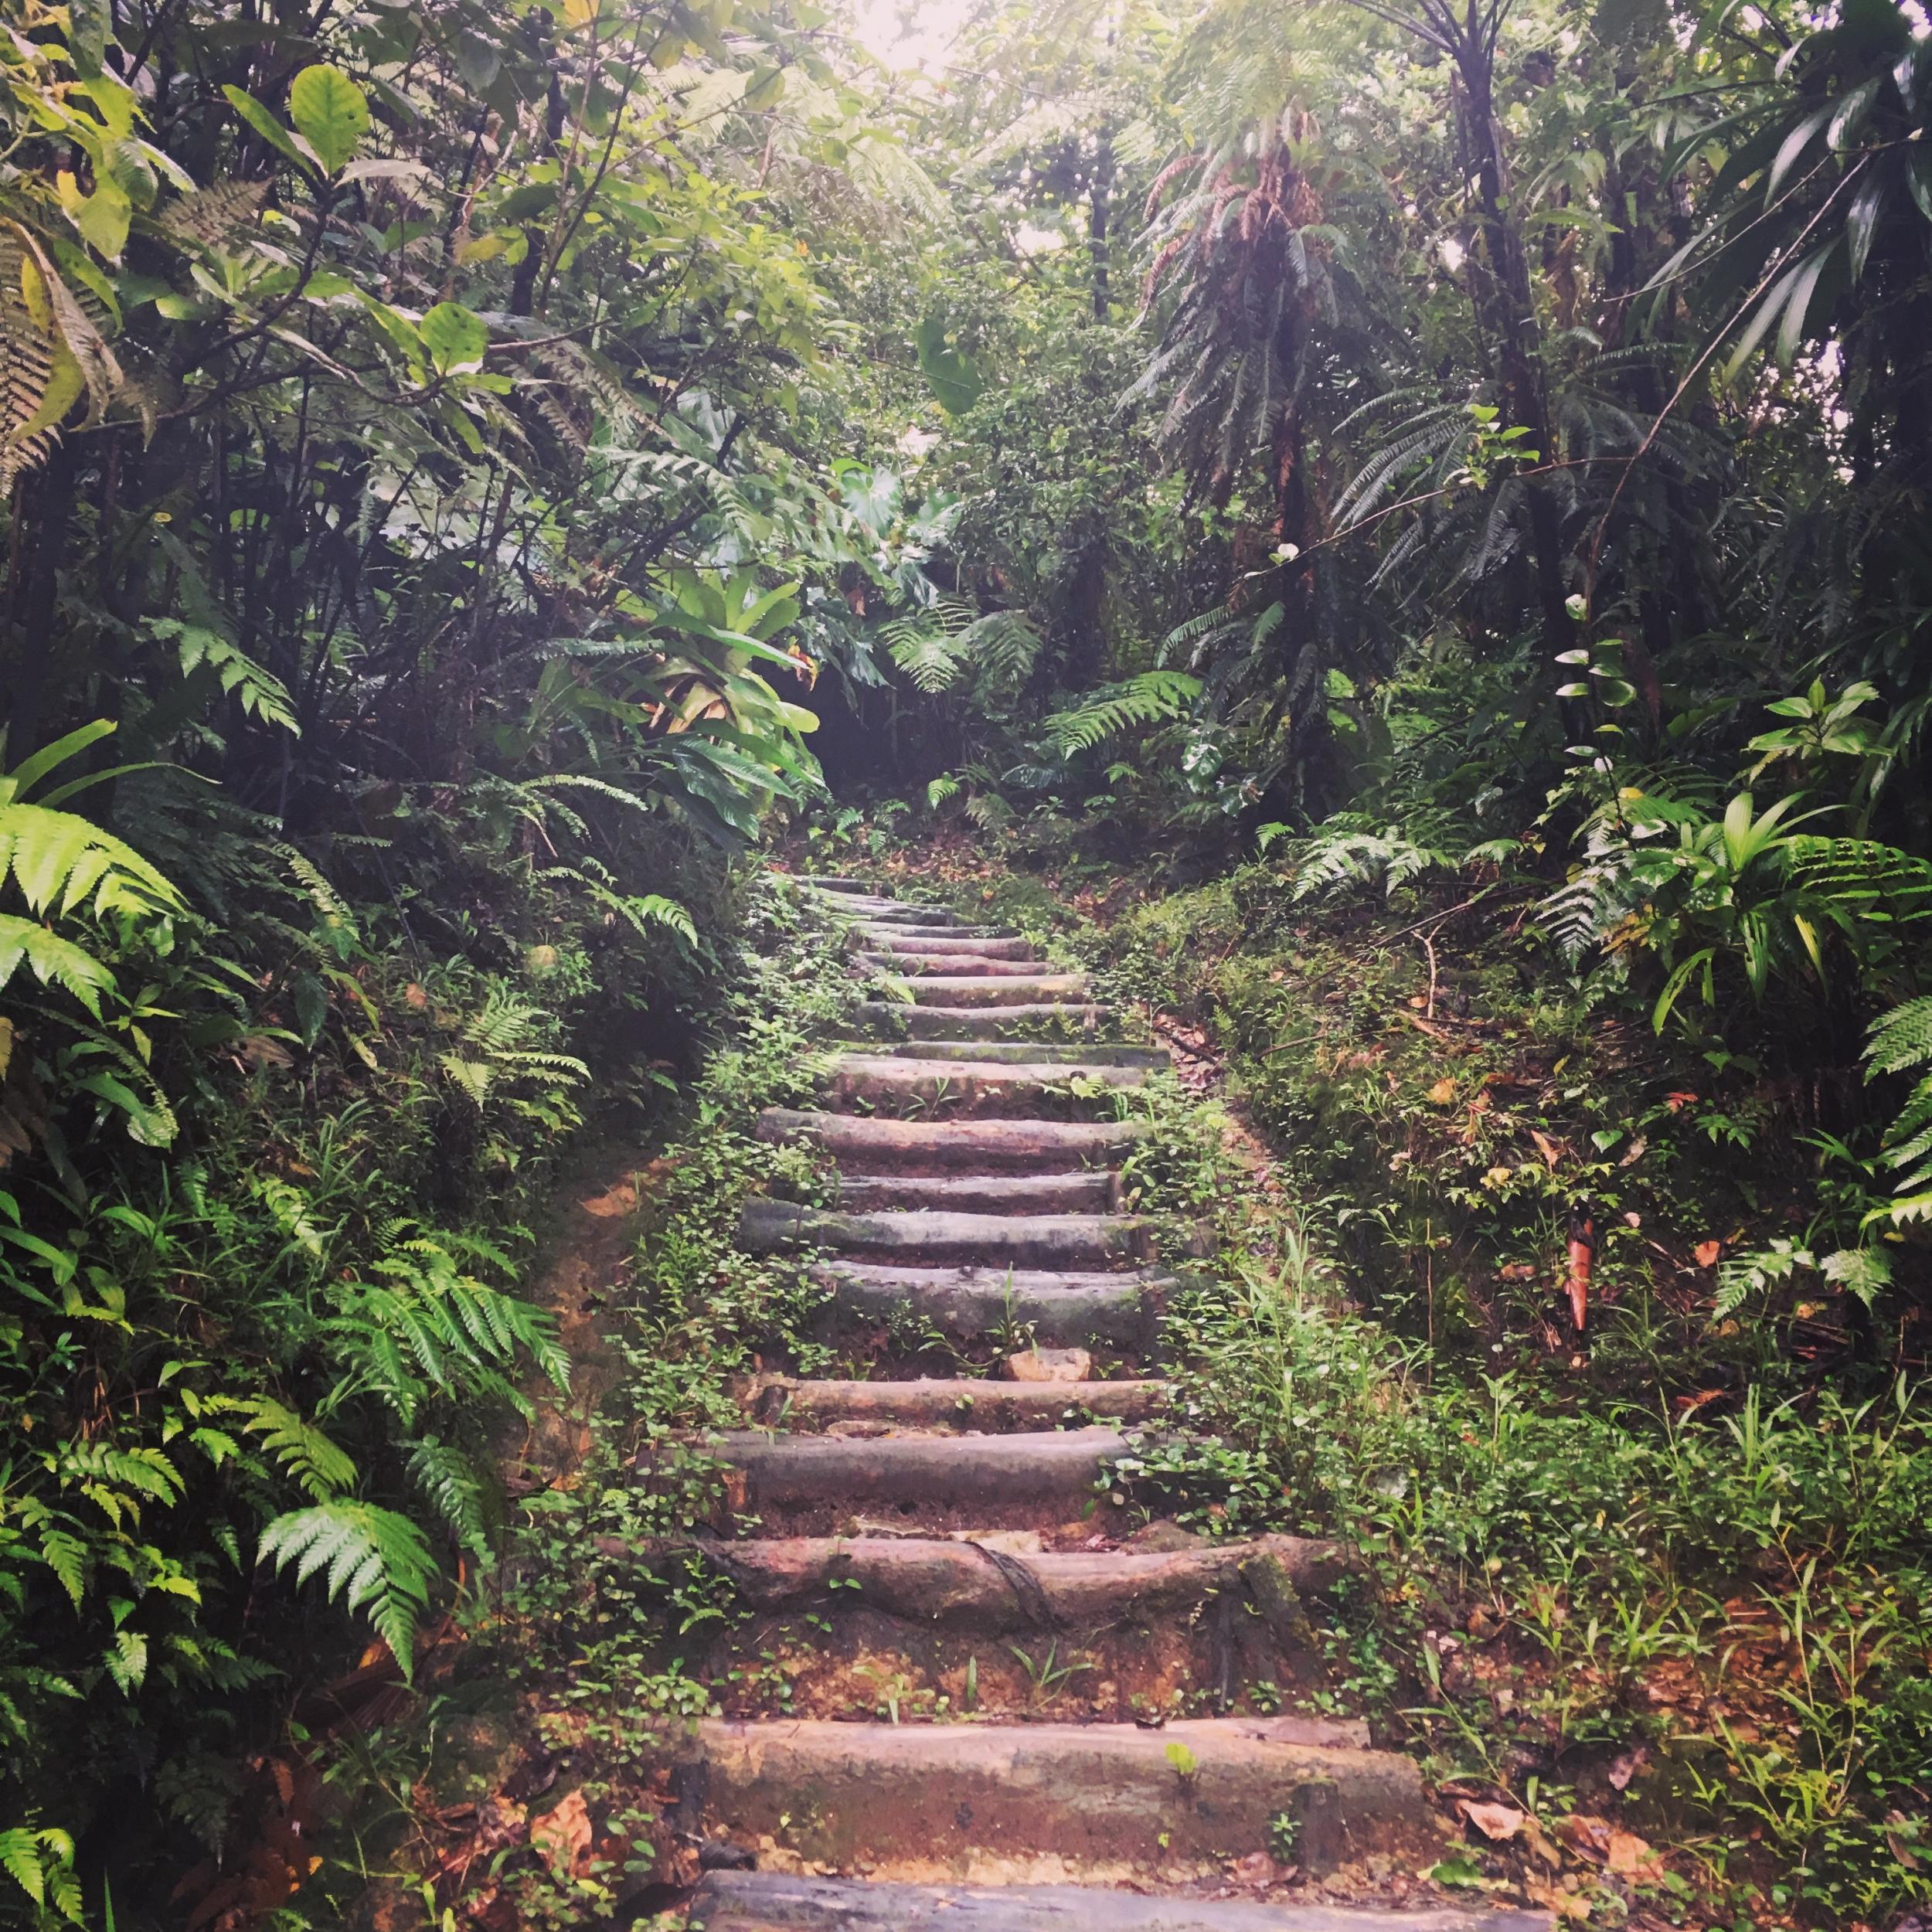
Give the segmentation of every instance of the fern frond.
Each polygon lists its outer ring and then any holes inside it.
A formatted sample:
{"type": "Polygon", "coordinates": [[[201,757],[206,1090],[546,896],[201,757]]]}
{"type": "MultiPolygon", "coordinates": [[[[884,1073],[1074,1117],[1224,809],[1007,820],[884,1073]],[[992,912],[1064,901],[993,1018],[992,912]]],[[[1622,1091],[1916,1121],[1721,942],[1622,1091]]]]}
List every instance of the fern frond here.
{"type": "Polygon", "coordinates": [[[412,1678],[416,1631],[437,1571],[426,1538],[415,1523],[396,1512],[357,1502],[338,1499],[279,1515],[264,1529],[259,1547],[260,1559],[281,1571],[293,1566],[298,1585],[324,1573],[328,1597],[353,1611],[364,1611],[408,1679],[412,1678]]]}

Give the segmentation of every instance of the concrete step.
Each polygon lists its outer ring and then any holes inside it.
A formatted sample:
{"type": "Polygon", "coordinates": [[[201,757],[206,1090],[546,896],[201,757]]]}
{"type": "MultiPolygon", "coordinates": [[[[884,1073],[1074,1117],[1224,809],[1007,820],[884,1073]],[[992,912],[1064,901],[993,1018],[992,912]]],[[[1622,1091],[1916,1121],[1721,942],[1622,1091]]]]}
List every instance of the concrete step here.
{"type": "Polygon", "coordinates": [[[903,1322],[927,1325],[957,1341],[973,1341],[1014,1331],[1028,1332],[1039,1345],[1097,1348],[1154,1358],[1169,1278],[1152,1270],[1104,1273],[975,1267],[923,1267],[840,1260],[815,1268],[812,1278],[828,1291],[833,1316],[886,1325],[903,1322]]]}
{"type": "Polygon", "coordinates": [[[683,1748],[673,1787],[689,1796],[678,1821],[687,1835],[781,1852],[833,1873],[866,1868],[889,1880],[910,1866],[923,1878],[1083,1875],[1099,1879],[1219,1876],[1228,1862],[1294,1838],[1298,1863],[1317,1874],[1376,1852],[1423,1862],[1439,1855],[1444,1834],[1425,1801],[1418,1767],[1404,1756],[1305,1740],[1321,1729],[1308,1719],[1219,1719],[1171,1723],[1158,1730],[1126,1725],[859,1724],[812,1720],[704,1721],[683,1748]]]}
{"type": "Polygon", "coordinates": [[[1075,1091],[1074,1083],[1090,1089],[1131,1090],[1145,1083],[1147,1069],[1081,1061],[1004,1063],[903,1057],[888,1053],[860,1053],[842,1055],[828,1068],[825,1090],[828,1100],[902,1114],[910,1107],[941,1108],[948,1118],[1091,1114],[1104,1107],[1104,1094],[1075,1091]]]}
{"type": "Polygon", "coordinates": [[[997,1214],[1103,1213],[1119,1206],[1116,1177],[1102,1170],[1053,1174],[927,1176],[839,1175],[835,1204],[841,1213],[862,1213],[932,1209],[997,1214]]]}
{"type": "Polygon", "coordinates": [[[896,1041],[884,1047],[856,1042],[843,1043],[842,1050],[864,1053],[883,1053],[889,1058],[988,1062],[1002,1064],[1086,1065],[1163,1069],[1172,1065],[1170,1056],[1162,1049],[1128,1045],[1087,1043],[1061,1044],[1026,1040],[932,1039],[896,1041]]]}
{"type": "Polygon", "coordinates": [[[970,1531],[957,1536],[763,1537],[727,1542],[709,1538],[640,1549],[647,1560],[675,1549],[692,1553],[730,1580],[741,1600],[760,1613],[847,1605],[923,1625],[990,1633],[1041,1628],[1083,1634],[1163,1618],[1184,1623],[1217,1596],[1252,1606],[1263,1623],[1287,1604],[1294,1623],[1279,1634],[1291,1645],[1304,1642],[1300,1597],[1329,1588],[1344,1572],[1343,1554],[1337,1546],[1281,1536],[1176,1550],[1058,1551],[1012,1547],[1013,1536],[982,1542],[970,1531]]]}
{"type": "Polygon", "coordinates": [[[691,1901],[691,1932],[1550,1932],[1554,1915],[1542,1911],[1440,1907],[1394,1910],[1326,1903],[1301,1905],[1161,1896],[1076,1886],[920,1884],[825,1878],[775,1872],[720,1872],[707,1874],[691,1901]]]}
{"type": "Polygon", "coordinates": [[[1173,1393],[1170,1383],[1150,1379],[1030,1382],[969,1377],[864,1381],[760,1376],[743,1393],[747,1416],[758,1424],[795,1430],[885,1427],[998,1433],[1049,1429],[1090,1416],[1139,1423],[1150,1420],[1165,1406],[1173,1393]]]}
{"type": "MultiPolygon", "coordinates": [[[[867,1001],[857,1006],[855,1019],[886,1038],[944,1038],[968,1036],[1015,1041],[1036,1039],[1076,1040],[1112,1026],[1115,1016],[1111,1008],[1097,1004],[1070,1002],[1032,1002],[1004,1009],[930,1005],[923,998],[920,1002],[867,1001]]],[[[921,990],[930,998],[929,985],[921,990]]]]}
{"type": "Polygon", "coordinates": [[[894,950],[887,951],[867,951],[857,954],[858,962],[879,976],[910,980],[934,977],[955,978],[1036,978],[1051,968],[1032,954],[1007,957],[952,951],[915,953],[909,951],[894,950]]]}
{"type": "Polygon", "coordinates": [[[1138,1216],[1106,1214],[1002,1215],[927,1210],[853,1214],[754,1198],[743,1206],[737,1243],[749,1253],[769,1253],[798,1247],[820,1247],[842,1255],[928,1266],[944,1264],[1095,1270],[1152,1260],[1151,1226],[1138,1216]]]}
{"type": "Polygon", "coordinates": [[[1051,973],[989,978],[955,975],[921,975],[906,980],[914,1003],[965,1008],[1084,1003],[1088,985],[1085,975],[1078,973],[1051,973]]]}
{"type": "Polygon", "coordinates": [[[757,1131],[760,1138],[776,1141],[805,1141],[821,1148],[842,1164],[867,1172],[1059,1172],[1118,1159],[1148,1130],[1145,1122],[989,1120],[957,1121],[902,1120],[811,1111],[773,1108],[760,1113],[757,1131]]]}
{"type": "Polygon", "coordinates": [[[1021,1506],[1073,1516],[1094,1500],[1101,1478],[1125,1451],[1121,1435],[1112,1428],[1094,1426],[1073,1430],[985,1434],[908,1430],[882,1436],[852,1437],[731,1431],[701,1438],[698,1451],[734,1472],[733,1507],[755,1512],[830,1507],[841,1511],[881,1505],[938,1512],[1000,1512],[1021,1506]]]}
{"type": "Polygon", "coordinates": [[[923,932],[886,924],[860,929],[870,951],[884,954],[913,957],[970,955],[1014,961],[1036,957],[1036,948],[1022,937],[1000,935],[968,928],[934,927],[923,932]]]}

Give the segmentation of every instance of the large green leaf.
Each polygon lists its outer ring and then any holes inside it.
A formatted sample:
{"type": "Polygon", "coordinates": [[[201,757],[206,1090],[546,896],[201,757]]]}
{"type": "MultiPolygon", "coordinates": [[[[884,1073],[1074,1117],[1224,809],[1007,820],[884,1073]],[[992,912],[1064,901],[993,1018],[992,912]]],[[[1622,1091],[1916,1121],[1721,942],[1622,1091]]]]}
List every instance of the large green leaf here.
{"type": "Polygon", "coordinates": [[[298,130],[309,143],[325,172],[338,172],[354,155],[369,128],[370,115],[367,100],[360,87],[337,66],[322,64],[308,67],[296,77],[289,92],[290,116],[298,130]]]}
{"type": "Polygon", "coordinates": [[[915,334],[915,345],[920,366],[942,408],[949,414],[960,414],[971,408],[984,393],[984,378],[975,362],[961,350],[947,345],[944,318],[933,315],[921,321],[915,334]]]}

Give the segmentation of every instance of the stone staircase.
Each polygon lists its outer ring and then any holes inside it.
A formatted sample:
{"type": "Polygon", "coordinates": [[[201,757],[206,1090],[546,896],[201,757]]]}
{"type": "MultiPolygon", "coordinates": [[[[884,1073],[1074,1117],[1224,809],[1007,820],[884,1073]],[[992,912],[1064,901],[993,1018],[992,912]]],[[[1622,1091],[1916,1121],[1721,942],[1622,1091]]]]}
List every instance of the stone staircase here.
{"type": "Polygon", "coordinates": [[[1164,1056],[1113,1040],[1081,975],[1048,968],[1023,939],[825,877],[805,887],[856,927],[859,961],[882,982],[860,1015],[876,1039],[841,1055],[825,1082],[823,1111],[772,1110],[760,1134],[831,1154],[840,1175],[833,1207],[751,1202],[740,1233],[747,1250],[816,1250],[831,1319],[849,1331],[923,1338],[870,1362],[875,1379],[763,1376],[746,1393],[748,1427],[707,1441],[755,1536],[702,1543],[755,1621],[728,1641],[723,1675],[753,1687],[779,1677],[809,1715],[749,1710],[699,1724],[674,1774],[678,1829],[704,1869],[690,1923],[706,1932],[1541,1932],[1548,1916],[1423,1904],[1416,1875],[1440,1855],[1443,1833],[1410,1758],[1373,1749],[1358,1721],[1268,1713],[1320,1681],[1309,1609],[1343,1566],[1333,1546],[1284,1536],[1211,1543],[1161,1523],[1140,1532],[1104,1485],[1127,1423],[1159,1423],[1169,1392],[1156,1372],[1164,1281],[1145,1224],[1123,1209],[1117,1166],[1141,1129],[1114,1117],[1110,1094],[1140,1084],[1164,1056]],[[988,1373],[920,1373],[935,1345],[988,1373]]]}

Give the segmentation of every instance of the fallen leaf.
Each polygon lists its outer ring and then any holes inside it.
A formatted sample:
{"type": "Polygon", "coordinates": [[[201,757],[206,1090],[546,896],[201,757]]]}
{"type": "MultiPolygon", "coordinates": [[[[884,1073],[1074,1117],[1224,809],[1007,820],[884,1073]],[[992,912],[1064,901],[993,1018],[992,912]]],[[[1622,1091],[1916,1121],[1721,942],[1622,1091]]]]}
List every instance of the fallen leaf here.
{"type": "Polygon", "coordinates": [[[577,1863],[590,1848],[593,1833],[586,1800],[581,1790],[570,1791],[556,1808],[532,1823],[530,1828],[530,1842],[555,1870],[577,1876],[577,1863]]]}
{"type": "Polygon", "coordinates": [[[1453,1078],[1444,1077],[1429,1089],[1427,1097],[1433,1104],[1440,1107],[1452,1104],[1455,1097],[1455,1083],[1453,1078]]]}
{"type": "Polygon", "coordinates": [[[1563,1144],[1554,1140],[1539,1130],[1531,1129],[1531,1137],[1548,1167],[1553,1170],[1567,1150],[1563,1144]]]}
{"type": "Polygon", "coordinates": [[[1605,1819],[1577,1812],[1558,1821],[1553,1828],[1555,1835],[1573,1852],[1600,1862],[1607,1857],[1612,1834],[1611,1827],[1605,1819]]]}
{"type": "Polygon", "coordinates": [[[1495,1842],[1504,1842],[1515,1837],[1523,1828],[1526,1814],[1512,1807],[1502,1804],[1461,1800],[1458,1808],[1467,1819],[1488,1838],[1495,1842]]]}
{"type": "Polygon", "coordinates": [[[1709,1268],[1716,1266],[1722,1250],[1722,1243],[1716,1239],[1698,1243],[1693,1250],[1695,1259],[1700,1267],[1709,1268]]]}
{"type": "Polygon", "coordinates": [[[1607,1869],[1619,1875],[1653,1882],[1662,1876],[1662,1869],[1651,1847],[1641,1838],[1624,1831],[1613,1828],[1610,1832],[1607,1852],[1607,1869]]]}
{"type": "Polygon", "coordinates": [[[1649,1754],[1647,1750],[1639,1747],[1617,1757],[1609,1769],[1607,1778],[1612,1787],[1621,1791],[1627,1789],[1634,1777],[1643,1767],[1648,1760],[1649,1754]]]}

